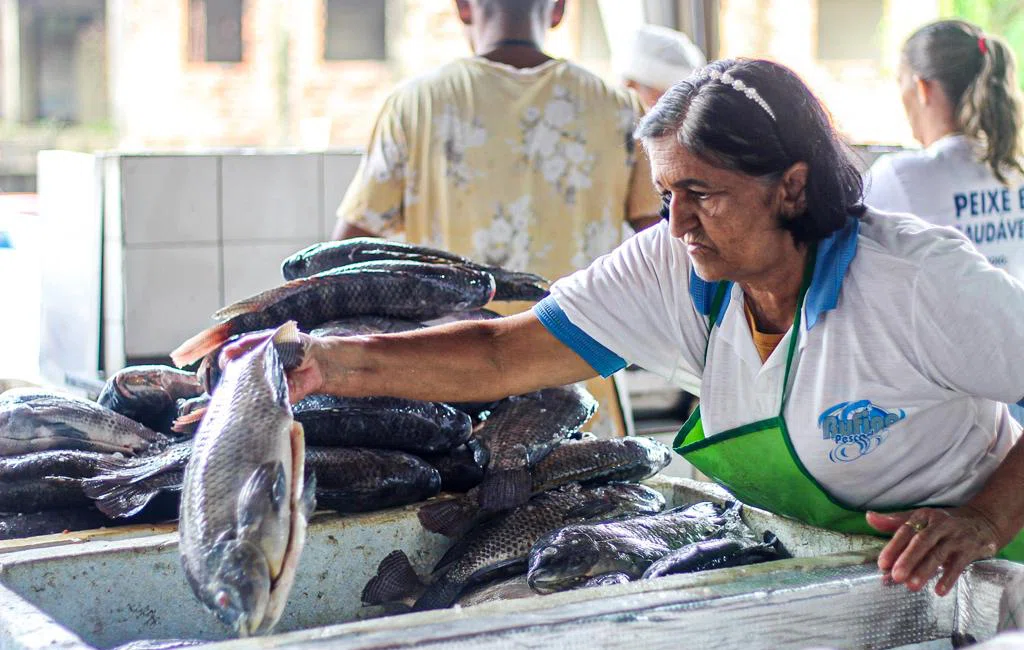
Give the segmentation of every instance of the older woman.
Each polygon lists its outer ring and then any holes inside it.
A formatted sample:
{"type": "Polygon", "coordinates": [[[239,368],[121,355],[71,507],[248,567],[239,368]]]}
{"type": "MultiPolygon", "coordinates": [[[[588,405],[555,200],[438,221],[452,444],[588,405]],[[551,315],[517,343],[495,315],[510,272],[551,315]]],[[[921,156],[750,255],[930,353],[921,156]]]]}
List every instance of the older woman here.
{"type": "Polygon", "coordinates": [[[1024,366],[990,343],[1019,339],[1024,287],[993,267],[958,233],[908,216],[878,215],[860,205],[861,182],[820,103],[790,70],[768,61],[715,61],[669,91],[636,130],[650,153],[655,184],[663,196],[667,222],[638,235],[588,268],[558,282],[533,312],[493,321],[454,324],[406,334],[309,340],[307,360],[291,377],[295,400],[314,391],[353,396],[382,394],[433,400],[484,400],[609,374],[632,361],[682,385],[700,385],[702,408],[680,432],[676,451],[746,502],[838,531],[892,534],[878,562],[894,581],[918,590],[942,568],[936,592],[946,594],[968,562],[998,553],[1024,559],[1018,534],[1024,524],[1024,450],[1017,442],[1022,431],[1000,402],[1017,401],[1024,392],[1024,366]]]}

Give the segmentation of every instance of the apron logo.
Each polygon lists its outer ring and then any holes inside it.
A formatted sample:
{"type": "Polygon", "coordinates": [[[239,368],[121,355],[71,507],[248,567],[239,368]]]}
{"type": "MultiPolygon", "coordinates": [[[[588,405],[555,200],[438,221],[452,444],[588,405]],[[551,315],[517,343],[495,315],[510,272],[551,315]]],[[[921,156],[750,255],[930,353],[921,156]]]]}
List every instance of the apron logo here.
{"type": "Polygon", "coordinates": [[[895,412],[890,412],[872,404],[868,399],[851,402],[841,402],[823,411],[817,420],[824,440],[833,440],[836,445],[829,454],[830,461],[838,463],[853,461],[875,450],[886,440],[890,426],[905,418],[905,412],[902,408],[895,412]]]}

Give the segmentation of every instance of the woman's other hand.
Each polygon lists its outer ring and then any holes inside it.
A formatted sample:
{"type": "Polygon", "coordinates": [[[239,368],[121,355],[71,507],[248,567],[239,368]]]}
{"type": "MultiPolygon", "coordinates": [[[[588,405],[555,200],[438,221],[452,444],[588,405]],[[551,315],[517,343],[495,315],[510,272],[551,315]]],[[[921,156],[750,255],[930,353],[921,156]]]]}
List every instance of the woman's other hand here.
{"type": "Polygon", "coordinates": [[[893,583],[904,584],[913,591],[919,590],[941,570],[942,576],[934,590],[940,597],[948,594],[968,564],[976,560],[993,557],[1002,545],[1000,533],[990,518],[980,511],[969,506],[954,508],[921,508],[906,512],[885,514],[873,512],[867,512],[867,523],[881,532],[893,535],[879,555],[878,566],[893,583]]]}

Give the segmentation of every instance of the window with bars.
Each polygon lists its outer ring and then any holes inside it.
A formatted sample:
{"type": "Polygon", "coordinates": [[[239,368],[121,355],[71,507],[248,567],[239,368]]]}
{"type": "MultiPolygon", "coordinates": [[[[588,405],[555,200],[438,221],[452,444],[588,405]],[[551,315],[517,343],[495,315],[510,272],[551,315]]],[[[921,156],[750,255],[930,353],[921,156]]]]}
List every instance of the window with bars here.
{"type": "Polygon", "coordinates": [[[244,5],[244,0],[189,0],[189,10],[188,59],[194,62],[239,62],[243,61],[242,20],[244,5]]]}
{"type": "Polygon", "coordinates": [[[386,2],[382,0],[324,0],[324,59],[330,61],[355,60],[384,60],[386,56],[386,2]]]}

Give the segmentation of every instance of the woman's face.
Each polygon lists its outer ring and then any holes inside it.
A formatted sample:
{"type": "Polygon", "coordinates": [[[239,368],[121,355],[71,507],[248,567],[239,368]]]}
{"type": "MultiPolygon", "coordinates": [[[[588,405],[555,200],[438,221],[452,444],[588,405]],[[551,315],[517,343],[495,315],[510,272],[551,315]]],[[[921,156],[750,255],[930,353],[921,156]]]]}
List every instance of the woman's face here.
{"type": "Polygon", "coordinates": [[[699,276],[706,281],[729,280],[742,283],[754,281],[779,267],[780,261],[797,253],[791,234],[779,226],[781,198],[778,182],[768,185],[748,175],[712,166],[681,146],[674,135],[649,140],[647,146],[656,188],[669,203],[669,225],[671,234],[687,244],[687,252],[699,276]]]}
{"type": "Polygon", "coordinates": [[[906,59],[902,59],[899,69],[898,76],[899,87],[903,104],[912,132],[913,137],[918,141],[922,141],[921,128],[921,108],[917,91],[917,79],[906,59]]]}

